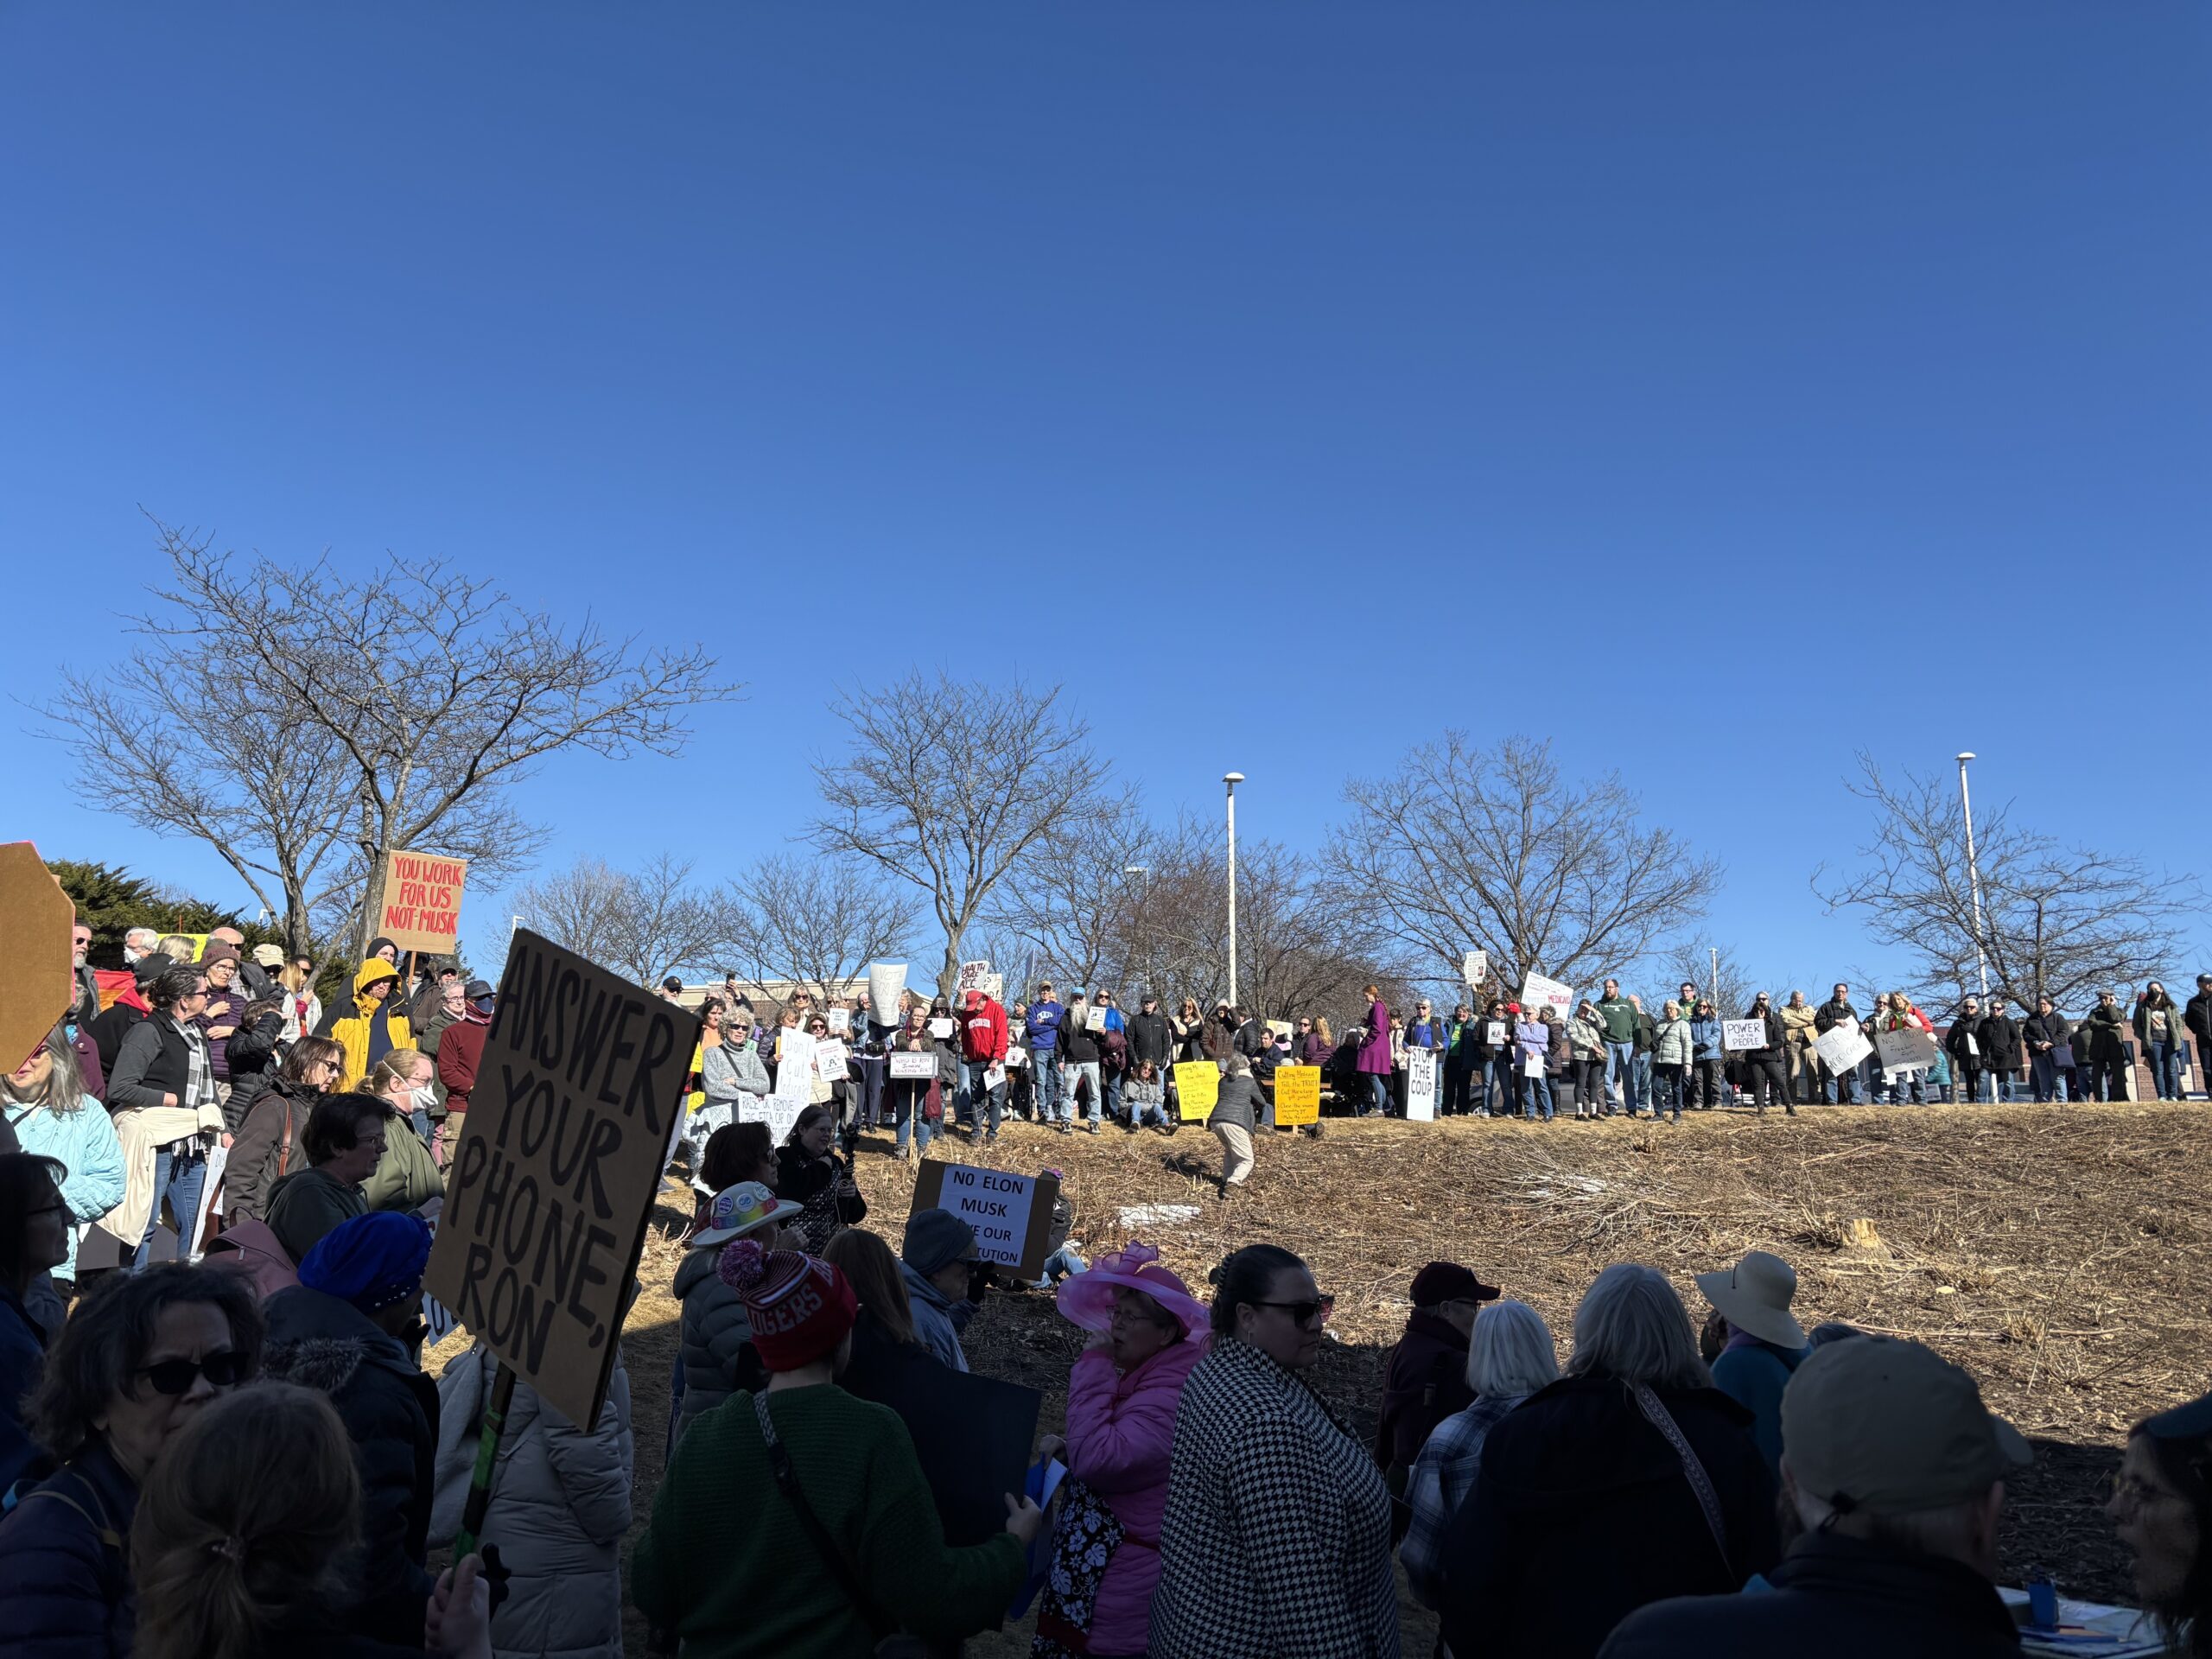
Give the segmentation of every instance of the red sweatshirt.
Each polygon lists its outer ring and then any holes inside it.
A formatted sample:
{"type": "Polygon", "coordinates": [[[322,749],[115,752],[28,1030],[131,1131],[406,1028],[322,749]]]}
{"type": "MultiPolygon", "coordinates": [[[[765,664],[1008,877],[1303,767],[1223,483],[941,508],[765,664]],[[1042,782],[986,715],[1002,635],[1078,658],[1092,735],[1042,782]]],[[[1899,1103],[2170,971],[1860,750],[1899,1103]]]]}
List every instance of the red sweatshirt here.
{"type": "Polygon", "coordinates": [[[969,993],[971,1001],[961,1017],[962,1055],[968,1061],[989,1065],[1002,1063],[1007,1054],[1008,1039],[1007,1012],[1000,1003],[978,993],[969,993]]]}

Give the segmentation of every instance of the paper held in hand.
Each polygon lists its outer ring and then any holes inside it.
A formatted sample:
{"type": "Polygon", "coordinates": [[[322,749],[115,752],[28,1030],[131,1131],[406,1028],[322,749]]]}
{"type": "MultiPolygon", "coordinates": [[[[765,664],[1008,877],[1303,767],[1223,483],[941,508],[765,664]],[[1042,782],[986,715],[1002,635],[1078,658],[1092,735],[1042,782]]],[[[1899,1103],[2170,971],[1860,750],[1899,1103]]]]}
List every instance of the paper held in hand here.
{"type": "Polygon", "coordinates": [[[843,1082],[848,1077],[849,1050],[843,1041],[817,1039],[813,1062],[813,1074],[818,1081],[843,1082]]]}
{"type": "Polygon", "coordinates": [[[1877,1033],[1874,1047],[1886,1074],[1926,1069],[1933,1065],[1938,1048],[1933,1035],[1913,1027],[1877,1033]]]}
{"type": "Polygon", "coordinates": [[[1089,1032],[1102,1033],[1107,1029],[1107,1011],[1104,1007],[1094,1005],[1088,1008],[1084,1020],[1084,1029],[1089,1032]]]}
{"type": "Polygon", "coordinates": [[[1852,1071],[1873,1052],[1873,1046],[1854,1025],[1840,1025],[1820,1035],[1815,1045],[1816,1052],[1831,1073],[1839,1076],[1852,1071]]]}
{"type": "Polygon", "coordinates": [[[1203,1122],[1209,1117],[1217,1102],[1221,1071],[1211,1059],[1178,1063],[1173,1069],[1177,1090],[1180,1122],[1203,1122]]]}
{"type": "Polygon", "coordinates": [[[829,1030],[833,1033],[842,1035],[849,1033],[851,1027],[851,1011],[849,1007],[833,1006],[824,1012],[829,1030]]]}
{"type": "Polygon", "coordinates": [[[1572,988],[1531,970],[1525,977],[1521,996],[1523,1007],[1531,1011],[1547,1005],[1555,1009],[1562,1020],[1571,1015],[1574,996],[1572,988]]]}
{"type": "Polygon", "coordinates": [[[1759,1019],[1726,1020],[1723,1022],[1723,1047],[1726,1052],[1733,1052],[1761,1049],[1768,1046],[1765,1020],[1759,1019]]]}
{"type": "Polygon", "coordinates": [[[1321,1070],[1316,1066],[1286,1066],[1278,1068],[1274,1075],[1275,1121],[1278,1127],[1300,1127],[1318,1122],[1320,1096],[1321,1070]]]}
{"type": "Polygon", "coordinates": [[[1462,958],[1462,982],[1471,989],[1479,990],[1488,978],[1487,952],[1478,950],[1468,952],[1462,958]]]}

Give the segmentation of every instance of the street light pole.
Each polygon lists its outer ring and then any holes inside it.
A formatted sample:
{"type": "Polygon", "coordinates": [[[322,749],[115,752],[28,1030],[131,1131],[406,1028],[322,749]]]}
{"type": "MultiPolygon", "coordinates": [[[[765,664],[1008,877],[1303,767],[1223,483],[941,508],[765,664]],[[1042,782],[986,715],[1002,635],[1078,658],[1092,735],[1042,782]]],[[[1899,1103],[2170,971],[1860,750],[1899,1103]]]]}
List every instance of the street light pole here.
{"type": "Polygon", "coordinates": [[[1984,923],[1967,779],[1967,763],[1977,758],[1974,752],[1961,752],[1956,756],[1966,834],[1980,992],[1985,1006],[1989,994],[1986,956],[1983,946],[1984,923]]]}
{"type": "Polygon", "coordinates": [[[1237,1005],[1236,892],[1234,791],[1236,785],[1245,779],[1243,773],[1232,771],[1224,774],[1227,814],[1228,933],[1229,1001],[1233,1009],[1237,1005]]]}

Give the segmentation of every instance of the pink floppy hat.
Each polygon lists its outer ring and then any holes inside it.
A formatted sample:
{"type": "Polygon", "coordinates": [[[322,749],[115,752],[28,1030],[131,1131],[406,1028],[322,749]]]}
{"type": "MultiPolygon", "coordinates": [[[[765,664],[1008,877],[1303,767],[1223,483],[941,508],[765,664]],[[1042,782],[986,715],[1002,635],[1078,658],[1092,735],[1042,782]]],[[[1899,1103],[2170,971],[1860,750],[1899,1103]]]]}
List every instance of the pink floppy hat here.
{"type": "Polygon", "coordinates": [[[1168,1314],[1180,1323],[1187,1338],[1206,1328],[1210,1321],[1208,1307],[1192,1296],[1181,1279],[1160,1264],[1159,1250],[1133,1240],[1122,1251],[1101,1256],[1090,1268],[1064,1280],[1055,1294],[1059,1313],[1080,1328],[1096,1332],[1108,1330],[1115,1310],[1115,1291],[1125,1288],[1147,1294],[1168,1314]]]}

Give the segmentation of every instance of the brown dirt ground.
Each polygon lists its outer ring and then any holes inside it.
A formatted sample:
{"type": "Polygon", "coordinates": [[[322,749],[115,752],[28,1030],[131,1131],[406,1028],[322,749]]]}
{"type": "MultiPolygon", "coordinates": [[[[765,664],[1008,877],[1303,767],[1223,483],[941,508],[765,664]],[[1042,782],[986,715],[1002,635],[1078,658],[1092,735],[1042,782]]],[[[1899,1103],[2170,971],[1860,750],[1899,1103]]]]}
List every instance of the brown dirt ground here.
{"type": "MultiPolygon", "coordinates": [[[[1565,1345],[1574,1302],[1600,1267],[1622,1259],[1653,1263],[1670,1274],[1696,1318],[1706,1311],[1690,1277],[1757,1247],[1783,1254],[1800,1272],[1796,1307],[1807,1325],[1833,1318],[1923,1340],[1975,1374],[1992,1405],[2037,1442],[2037,1464],[2012,1485],[2002,1548],[2008,1581],[2040,1565],[2070,1594],[2126,1600],[2129,1574],[2100,1506],[2129,1423],[2204,1390],[2212,1377],[2212,1107],[2119,1103],[2063,1107],[1811,1108],[1793,1120],[1719,1110],[1675,1125],[1450,1120],[1434,1126],[1325,1119],[1320,1135],[1265,1137],[1254,1180],[1225,1205],[1212,1193],[1217,1145],[1201,1130],[1066,1135],[1015,1123],[988,1149],[941,1141],[931,1154],[1024,1172],[1058,1166],[1078,1211],[1074,1233],[1091,1256],[1126,1242],[1117,1211],[1128,1205],[1195,1204],[1193,1222],[1136,1230],[1194,1285],[1236,1244],[1268,1240],[1300,1252],[1338,1300],[1318,1385],[1369,1423],[1412,1274],[1429,1259],[1458,1258],[1541,1310],[1565,1345]],[[1872,1243],[1850,1241],[1859,1219],[1872,1224],[1872,1243]]],[[[660,1473],[677,1307],[669,1294],[680,1217],[671,1203],[658,1212],[624,1345],[634,1389],[638,1526],[645,1524],[660,1473]]],[[[974,1369],[1038,1388],[1046,1396],[1039,1433],[1058,1431],[1077,1337],[1042,1294],[994,1293],[965,1339],[974,1369]]],[[[898,1243],[913,1172],[888,1156],[888,1135],[864,1139],[857,1165],[872,1227],[898,1243]]],[[[1405,1603],[1406,1652],[1427,1650],[1433,1621],[1405,1603]]],[[[976,1640],[973,1655],[1026,1653],[1024,1633],[976,1640]]]]}

